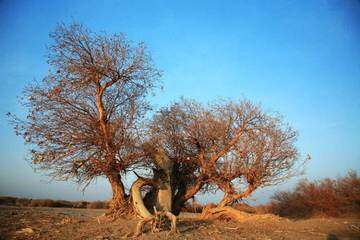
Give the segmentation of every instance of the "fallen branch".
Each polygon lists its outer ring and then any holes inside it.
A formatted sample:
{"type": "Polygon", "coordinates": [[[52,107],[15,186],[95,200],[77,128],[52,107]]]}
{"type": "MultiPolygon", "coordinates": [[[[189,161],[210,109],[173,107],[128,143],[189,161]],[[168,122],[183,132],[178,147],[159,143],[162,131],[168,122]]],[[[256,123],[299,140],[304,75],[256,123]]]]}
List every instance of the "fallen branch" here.
{"type": "Polygon", "coordinates": [[[229,206],[224,206],[226,207],[217,207],[209,209],[205,209],[202,214],[201,217],[204,219],[216,219],[225,217],[235,221],[242,222],[251,220],[268,219],[281,219],[280,217],[270,214],[252,214],[240,211],[229,206]]]}

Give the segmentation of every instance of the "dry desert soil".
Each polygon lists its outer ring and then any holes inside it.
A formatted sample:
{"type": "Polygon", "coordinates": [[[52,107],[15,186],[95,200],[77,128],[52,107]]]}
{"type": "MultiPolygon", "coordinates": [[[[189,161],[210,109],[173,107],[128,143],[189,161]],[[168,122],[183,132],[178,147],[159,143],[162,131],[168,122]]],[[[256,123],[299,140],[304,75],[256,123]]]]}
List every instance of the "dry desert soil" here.
{"type": "Polygon", "coordinates": [[[350,219],[316,218],[304,220],[291,220],[270,215],[257,215],[240,223],[232,221],[227,222],[218,220],[214,221],[209,221],[201,220],[197,214],[184,213],[180,216],[178,222],[179,234],[170,234],[166,229],[157,233],[148,232],[137,238],[133,237],[136,225],[138,221],[136,218],[132,219],[120,219],[113,221],[104,215],[105,210],[82,209],[58,208],[41,208],[0,206],[0,239],[86,239],[147,239],[151,240],[172,239],[194,239],[198,240],[209,239],[219,240],[226,239],[268,239],[304,239],[308,240],[313,239],[325,239],[329,240],[342,239],[360,239],[360,219],[350,219]]]}

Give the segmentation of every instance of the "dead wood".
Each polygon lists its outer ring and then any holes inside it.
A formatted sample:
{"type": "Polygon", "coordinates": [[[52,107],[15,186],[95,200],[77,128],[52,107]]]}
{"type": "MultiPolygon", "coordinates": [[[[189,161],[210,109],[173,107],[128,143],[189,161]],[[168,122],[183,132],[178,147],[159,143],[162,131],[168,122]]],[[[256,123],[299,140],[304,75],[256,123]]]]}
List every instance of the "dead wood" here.
{"type": "Polygon", "coordinates": [[[268,219],[277,220],[281,219],[281,218],[272,214],[252,214],[241,211],[229,206],[224,206],[226,207],[217,207],[209,209],[204,209],[206,210],[202,212],[201,218],[206,219],[224,219],[231,220],[239,222],[249,221],[256,220],[263,220],[268,219]]]}
{"type": "Polygon", "coordinates": [[[153,156],[158,169],[154,169],[154,178],[145,178],[138,176],[138,179],[133,184],[131,188],[132,204],[137,214],[141,219],[137,225],[135,236],[141,235],[146,224],[150,222],[152,232],[159,231],[164,224],[167,218],[171,223],[171,233],[177,233],[176,222],[176,216],[171,213],[171,209],[172,193],[171,194],[170,176],[173,165],[171,160],[167,157],[162,149],[156,149],[153,156]],[[156,189],[156,197],[152,205],[154,210],[154,214],[151,213],[144,204],[144,200],[141,193],[141,188],[147,185],[150,185],[156,189]]]}

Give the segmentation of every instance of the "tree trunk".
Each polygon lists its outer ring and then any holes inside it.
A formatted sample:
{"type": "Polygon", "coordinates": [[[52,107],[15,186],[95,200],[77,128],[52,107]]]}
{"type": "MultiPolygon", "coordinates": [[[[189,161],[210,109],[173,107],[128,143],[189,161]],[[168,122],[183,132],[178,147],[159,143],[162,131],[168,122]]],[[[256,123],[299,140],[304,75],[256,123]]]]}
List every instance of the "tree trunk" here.
{"type": "Polygon", "coordinates": [[[170,211],[171,213],[172,207],[172,191],[170,181],[170,175],[166,173],[160,181],[159,187],[157,193],[156,205],[156,209],[159,211],[170,211]]]}
{"type": "Polygon", "coordinates": [[[162,149],[157,149],[154,155],[154,160],[158,168],[159,169],[154,169],[154,175],[153,179],[148,179],[140,177],[134,182],[131,188],[130,193],[131,191],[132,204],[136,212],[141,218],[137,226],[136,232],[135,236],[139,236],[142,232],[144,227],[147,223],[152,223],[152,230],[154,231],[157,225],[161,221],[162,216],[168,218],[171,222],[171,232],[177,232],[176,227],[176,217],[171,213],[172,205],[171,172],[172,174],[173,163],[166,155],[162,149]],[[153,206],[154,214],[151,213],[144,203],[144,200],[141,193],[141,188],[147,185],[152,185],[156,190],[155,194],[156,194],[155,198],[151,198],[154,202],[147,205],[153,206]]]}
{"type": "Polygon", "coordinates": [[[162,211],[167,211],[171,212],[172,210],[172,196],[171,181],[171,177],[173,166],[174,165],[173,161],[169,159],[163,149],[157,149],[157,151],[154,157],[156,164],[160,169],[154,171],[154,179],[158,181],[159,183],[157,194],[156,202],[156,206],[157,210],[162,211]]]}
{"type": "Polygon", "coordinates": [[[179,215],[182,209],[187,201],[195,196],[197,192],[199,192],[202,187],[203,187],[203,183],[199,181],[194,185],[190,187],[184,191],[182,191],[182,194],[181,194],[174,199],[174,201],[172,209],[172,213],[177,216],[179,215]]]}
{"type": "Polygon", "coordinates": [[[233,194],[225,193],[224,197],[220,203],[219,202],[218,207],[223,207],[227,206],[227,205],[232,203],[236,200],[248,197],[256,188],[257,187],[249,183],[249,185],[245,191],[237,194],[233,194]]]}
{"type": "Polygon", "coordinates": [[[132,185],[130,192],[131,192],[132,202],[134,208],[136,212],[141,218],[148,219],[152,218],[153,216],[150,212],[146,207],[143,201],[143,200],[141,192],[141,187],[146,186],[144,185],[149,185],[153,182],[152,181],[144,178],[138,178],[132,185]]]}
{"type": "Polygon", "coordinates": [[[224,197],[218,205],[218,207],[224,207],[231,203],[235,200],[233,197],[229,196],[230,197],[224,197]]]}
{"type": "Polygon", "coordinates": [[[122,182],[120,174],[116,173],[113,173],[108,176],[109,181],[111,185],[113,195],[110,203],[110,207],[111,211],[117,211],[125,208],[126,206],[126,198],[125,193],[124,186],[122,182]]]}

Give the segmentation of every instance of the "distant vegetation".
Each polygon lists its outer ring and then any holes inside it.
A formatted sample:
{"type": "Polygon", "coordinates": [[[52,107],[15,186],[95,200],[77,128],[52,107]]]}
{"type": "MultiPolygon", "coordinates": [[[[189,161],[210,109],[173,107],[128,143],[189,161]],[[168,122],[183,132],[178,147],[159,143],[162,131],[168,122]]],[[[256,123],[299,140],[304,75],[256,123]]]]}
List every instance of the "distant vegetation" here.
{"type": "Polygon", "coordinates": [[[335,179],[331,179],[327,178],[319,181],[313,181],[313,182],[305,180],[299,182],[293,191],[284,191],[276,193],[272,198],[271,202],[267,208],[268,211],[281,216],[295,218],[303,218],[315,216],[329,216],[334,217],[354,215],[358,217],[360,216],[360,178],[355,171],[350,171],[346,176],[335,179]]]}
{"type": "MultiPolygon", "coordinates": [[[[317,181],[313,181],[303,180],[298,183],[293,191],[284,191],[278,192],[273,195],[269,204],[257,206],[251,206],[243,202],[233,204],[232,207],[240,211],[249,213],[258,214],[272,213],[283,217],[294,218],[307,218],[320,216],[337,217],[360,217],[360,178],[355,171],[349,171],[346,176],[335,179],[328,178],[317,181]]],[[[6,205],[24,207],[49,207],[72,208],[105,209],[109,208],[109,201],[96,201],[92,202],[84,201],[73,201],[42,199],[33,199],[10,197],[4,196],[0,198],[0,205],[6,205]]],[[[196,201],[188,201],[185,205],[182,211],[187,212],[200,213],[205,209],[215,208],[217,204],[212,204],[202,205],[196,201]]]]}
{"type": "Polygon", "coordinates": [[[61,200],[41,199],[37,199],[19,198],[15,197],[1,196],[0,199],[0,205],[16,206],[23,207],[48,207],[71,208],[80,208],[101,209],[105,209],[109,208],[109,203],[106,201],[96,201],[92,202],[84,201],[71,201],[61,200]]]}
{"type": "MultiPolygon", "coordinates": [[[[313,181],[303,180],[298,183],[293,191],[283,191],[275,193],[271,198],[270,203],[263,205],[255,206],[251,206],[243,202],[241,202],[231,205],[236,209],[243,212],[258,214],[264,214],[269,213],[278,215],[283,217],[294,218],[306,218],[322,216],[329,217],[353,217],[360,218],[360,178],[355,171],[349,171],[346,176],[335,179],[328,178],[317,181],[313,181]]],[[[183,210],[183,211],[200,213],[207,208],[214,208],[217,206],[211,203],[204,206],[201,205],[197,202],[187,202],[183,210]]]]}

